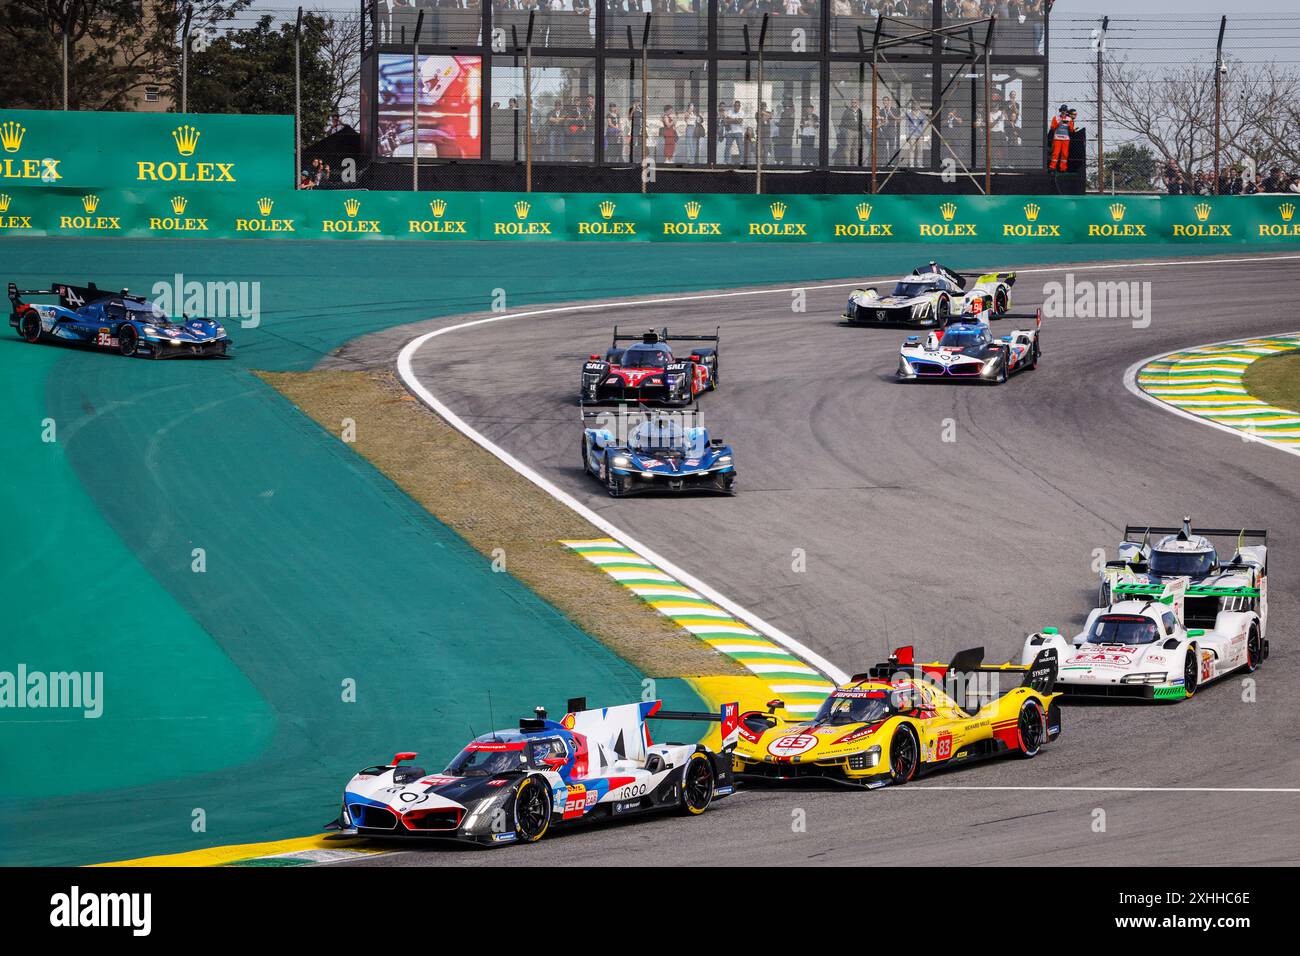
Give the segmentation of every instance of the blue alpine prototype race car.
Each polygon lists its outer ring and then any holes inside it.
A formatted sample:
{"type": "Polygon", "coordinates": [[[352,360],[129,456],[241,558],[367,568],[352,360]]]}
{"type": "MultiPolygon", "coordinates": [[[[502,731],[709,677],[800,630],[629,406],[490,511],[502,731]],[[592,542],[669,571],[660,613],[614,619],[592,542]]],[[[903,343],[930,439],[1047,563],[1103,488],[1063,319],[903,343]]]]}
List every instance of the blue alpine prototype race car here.
{"type": "MultiPolygon", "coordinates": [[[[582,442],[582,468],[603,483],[612,498],[647,492],[699,492],[732,495],[736,494],[736,472],[732,448],[720,439],[712,438],[705,427],[683,425],[681,414],[657,414],[630,427],[612,427],[609,413],[583,411],[584,421],[596,418],[606,419],[596,427],[585,427],[582,442]],[[621,443],[615,431],[626,434],[626,440],[621,443]]],[[[623,414],[617,421],[625,424],[629,418],[623,414]]]]}
{"type": "Polygon", "coordinates": [[[223,326],[217,321],[183,316],[178,320],[172,318],[144,297],[131,295],[125,289],[117,293],[98,289],[93,282],[82,288],[57,282],[46,290],[21,290],[12,282],[7,285],[11,308],[9,323],[27,342],[58,341],[115,350],[126,356],[165,358],[226,356],[232,343],[223,326]],[[23,301],[23,296],[58,296],[58,304],[34,304],[23,301]]]}

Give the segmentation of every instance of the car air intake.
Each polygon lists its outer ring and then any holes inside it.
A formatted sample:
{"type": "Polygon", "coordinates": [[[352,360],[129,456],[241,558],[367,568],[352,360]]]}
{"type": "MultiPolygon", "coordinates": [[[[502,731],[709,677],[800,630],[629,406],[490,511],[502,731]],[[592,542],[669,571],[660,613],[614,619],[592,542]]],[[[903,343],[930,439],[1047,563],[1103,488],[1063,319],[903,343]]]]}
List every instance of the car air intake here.
{"type": "Polygon", "coordinates": [[[404,826],[409,830],[416,831],[445,831],[454,830],[459,827],[464,813],[463,808],[437,808],[431,809],[414,810],[404,814],[402,818],[404,826]]]}
{"type": "Polygon", "coordinates": [[[354,804],[348,807],[354,823],[359,829],[393,830],[396,826],[397,818],[393,811],[386,808],[354,804]]]}

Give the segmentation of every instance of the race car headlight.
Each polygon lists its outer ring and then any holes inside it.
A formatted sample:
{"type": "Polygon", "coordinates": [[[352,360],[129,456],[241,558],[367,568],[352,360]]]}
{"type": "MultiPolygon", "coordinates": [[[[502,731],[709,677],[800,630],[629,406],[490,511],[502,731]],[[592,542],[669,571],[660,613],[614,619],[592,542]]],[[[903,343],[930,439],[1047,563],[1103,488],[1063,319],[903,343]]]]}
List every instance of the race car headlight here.
{"type": "Polygon", "coordinates": [[[214,334],[218,337],[226,337],[226,330],[223,325],[218,324],[215,328],[215,332],[214,334]]]}
{"type": "Polygon", "coordinates": [[[1001,360],[1001,355],[996,355],[985,363],[982,371],[982,375],[989,375],[996,371],[997,367],[1001,360]]]}
{"type": "Polygon", "coordinates": [[[502,786],[498,792],[482,800],[467,817],[463,825],[464,830],[469,831],[473,829],[478,822],[486,816],[494,814],[497,809],[501,808],[512,794],[512,788],[502,786]]]}
{"type": "Polygon", "coordinates": [[[1146,672],[1127,675],[1121,678],[1121,683],[1128,684],[1137,684],[1148,685],[1161,684],[1166,682],[1168,678],[1166,673],[1162,672],[1146,672]]]}
{"type": "Polygon", "coordinates": [[[631,461],[627,456],[617,455],[612,460],[612,464],[617,467],[627,467],[631,465],[631,461]]]}
{"type": "Polygon", "coordinates": [[[899,365],[899,373],[905,375],[910,375],[914,374],[914,369],[908,360],[900,356],[899,365]]]}
{"type": "Polygon", "coordinates": [[[141,330],[147,335],[158,335],[159,333],[158,329],[152,326],[147,325],[141,330]]]}
{"type": "Polygon", "coordinates": [[[732,463],[733,459],[731,455],[724,455],[715,460],[715,465],[722,466],[729,465],[732,463]]]}
{"type": "Polygon", "coordinates": [[[881,749],[878,745],[850,755],[848,761],[849,768],[855,770],[864,770],[873,768],[879,765],[881,754],[881,749]]]}

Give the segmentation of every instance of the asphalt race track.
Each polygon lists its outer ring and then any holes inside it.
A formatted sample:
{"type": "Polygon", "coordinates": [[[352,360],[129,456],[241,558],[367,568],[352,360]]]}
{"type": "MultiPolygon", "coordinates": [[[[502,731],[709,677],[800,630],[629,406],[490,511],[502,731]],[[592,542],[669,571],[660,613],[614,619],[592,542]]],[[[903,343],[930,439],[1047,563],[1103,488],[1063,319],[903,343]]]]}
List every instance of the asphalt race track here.
{"type": "MultiPolygon", "coordinates": [[[[1297,653],[1293,645],[1300,567],[1296,504],[1300,481],[1293,458],[1162,411],[1125,390],[1123,372],[1141,358],[1210,341],[1300,329],[1300,260],[1035,267],[1021,272],[1013,308],[1024,312],[1042,301],[1044,283],[1064,278],[1152,283],[1151,324],[1138,330],[1128,318],[1047,318],[1040,366],[1000,387],[893,380],[902,331],[850,328],[837,323],[849,287],[808,287],[806,313],[794,313],[790,291],[639,306],[620,304],[480,325],[433,339],[414,358],[419,380],[470,424],[637,538],[848,671],[884,658],[891,647],[911,643],[921,658],[946,660],[958,649],[983,644],[991,661],[1014,658],[1026,633],[1051,624],[1072,635],[1096,597],[1093,548],[1115,549],[1126,523],[1176,524],[1185,513],[1200,525],[1267,527],[1271,536],[1271,657],[1257,674],[1257,702],[1244,702],[1241,676],[1202,689],[1192,701],[1175,705],[1066,705],[1063,737],[1031,761],[1003,759],[925,777],[907,786],[867,793],[828,789],[746,790],[697,819],[664,818],[553,833],[537,846],[494,853],[423,848],[384,855],[361,865],[536,864],[1022,863],[1222,865],[1300,863],[1300,759],[1295,742],[1297,653]],[[736,448],[741,493],[736,498],[611,498],[580,470],[576,389],[581,359],[606,347],[615,321],[633,331],[660,325],[687,332],[722,326],[722,387],[700,401],[707,425],[736,448]],[[806,572],[792,571],[794,549],[806,550],[806,572]]],[[[463,321],[443,319],[355,341],[332,362],[390,365],[399,347],[422,331],[463,321]]]]}

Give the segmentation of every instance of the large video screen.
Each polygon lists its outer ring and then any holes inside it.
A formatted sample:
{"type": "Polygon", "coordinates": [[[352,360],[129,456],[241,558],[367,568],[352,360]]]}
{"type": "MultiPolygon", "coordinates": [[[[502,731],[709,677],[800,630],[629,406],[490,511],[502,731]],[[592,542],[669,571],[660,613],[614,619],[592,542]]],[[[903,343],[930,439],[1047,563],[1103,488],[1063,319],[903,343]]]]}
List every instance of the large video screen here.
{"type": "Polygon", "coordinates": [[[384,54],[379,57],[377,137],[377,156],[408,159],[415,152],[416,126],[412,113],[413,91],[418,90],[418,155],[422,158],[479,159],[481,147],[481,57],[439,54],[418,57],[418,75],[412,79],[412,56],[404,54],[384,54]]]}

